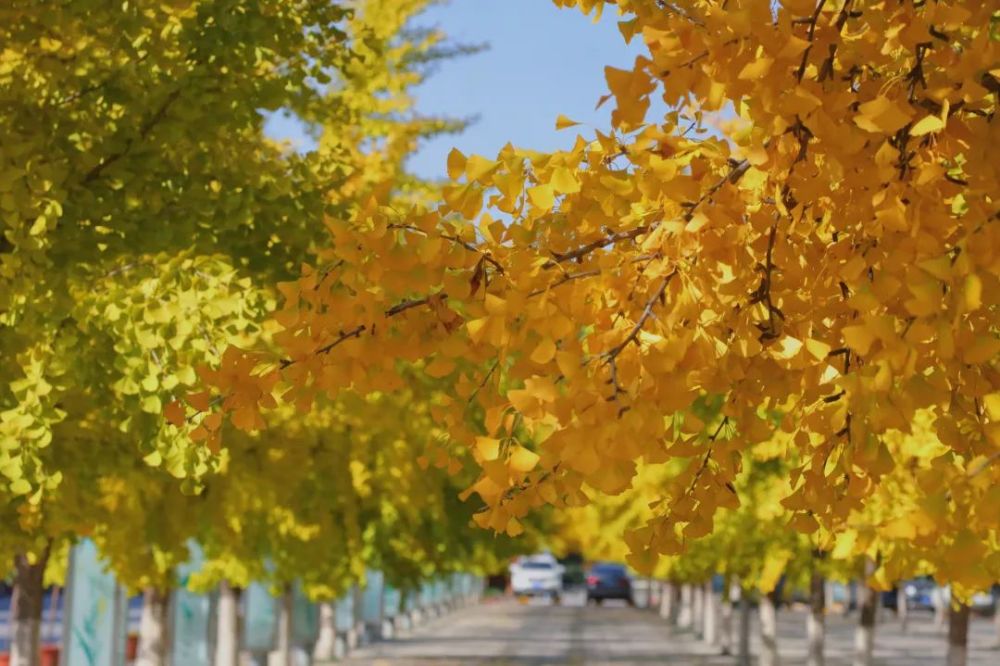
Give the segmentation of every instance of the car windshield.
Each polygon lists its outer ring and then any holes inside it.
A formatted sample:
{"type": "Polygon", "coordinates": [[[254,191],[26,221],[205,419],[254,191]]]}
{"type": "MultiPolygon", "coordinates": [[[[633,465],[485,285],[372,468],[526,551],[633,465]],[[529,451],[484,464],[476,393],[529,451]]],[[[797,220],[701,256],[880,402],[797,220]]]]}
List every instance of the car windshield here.
{"type": "Polygon", "coordinates": [[[553,567],[552,563],[547,562],[531,561],[521,563],[520,567],[524,569],[539,570],[545,570],[552,569],[553,567]]]}
{"type": "Polygon", "coordinates": [[[623,566],[610,564],[608,565],[597,565],[593,567],[592,572],[596,575],[624,575],[625,569],[623,566]]]}

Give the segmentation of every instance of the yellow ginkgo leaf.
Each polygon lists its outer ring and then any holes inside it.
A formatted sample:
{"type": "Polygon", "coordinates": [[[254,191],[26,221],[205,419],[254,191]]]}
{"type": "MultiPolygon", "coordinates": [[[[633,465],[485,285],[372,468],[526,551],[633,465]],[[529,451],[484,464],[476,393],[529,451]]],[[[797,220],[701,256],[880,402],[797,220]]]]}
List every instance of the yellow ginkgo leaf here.
{"type": "Polygon", "coordinates": [[[450,374],[455,367],[455,363],[452,359],[445,357],[439,355],[430,363],[425,367],[424,372],[429,376],[435,378],[441,378],[450,374]]]}
{"type": "Polygon", "coordinates": [[[549,184],[543,184],[528,189],[528,194],[531,201],[537,208],[544,212],[551,210],[555,202],[554,188],[549,184]]]}
{"type": "Polygon", "coordinates": [[[742,80],[758,80],[768,73],[774,61],[771,57],[762,56],[746,64],[738,74],[738,78],[742,80]]]}
{"type": "Polygon", "coordinates": [[[536,363],[543,364],[547,363],[553,359],[556,353],[556,346],[554,341],[550,338],[546,337],[539,344],[531,354],[531,360],[536,363]]]}
{"type": "Polygon", "coordinates": [[[558,114],[555,125],[557,130],[560,130],[579,125],[579,122],[573,120],[562,114],[558,114]]]}
{"type": "Polygon", "coordinates": [[[945,127],[945,123],[941,118],[932,115],[928,115],[916,123],[910,130],[910,135],[914,137],[941,131],[945,127]]]}
{"type": "Polygon", "coordinates": [[[490,461],[495,460],[499,457],[500,447],[500,439],[484,437],[477,437],[475,443],[475,450],[481,459],[485,461],[490,461]]]}
{"type": "Polygon", "coordinates": [[[453,180],[457,180],[464,172],[467,160],[464,154],[455,147],[449,153],[447,157],[447,169],[448,177],[453,180]]]}
{"type": "Polygon", "coordinates": [[[498,167],[499,162],[495,160],[490,160],[478,155],[472,155],[467,160],[465,164],[465,174],[470,181],[478,181],[498,167]]]}
{"type": "Polygon", "coordinates": [[[874,99],[859,106],[858,113],[853,119],[856,125],[870,132],[880,132],[886,134],[893,134],[907,124],[912,117],[912,111],[909,107],[881,95],[874,99]]]}
{"type": "Polygon", "coordinates": [[[534,469],[540,460],[540,456],[524,447],[518,446],[513,451],[508,462],[508,466],[513,472],[526,473],[534,469]]]}

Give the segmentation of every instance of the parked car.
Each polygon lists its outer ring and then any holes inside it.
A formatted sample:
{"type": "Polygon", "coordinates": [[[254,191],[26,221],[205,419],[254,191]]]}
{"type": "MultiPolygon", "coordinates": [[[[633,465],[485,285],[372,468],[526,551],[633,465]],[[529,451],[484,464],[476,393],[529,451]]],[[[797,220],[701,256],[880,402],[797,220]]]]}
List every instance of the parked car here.
{"type": "MultiPolygon", "coordinates": [[[[930,577],[921,577],[901,582],[908,610],[933,610],[935,605],[934,600],[935,591],[939,589],[935,582],[930,577]]],[[[881,594],[881,605],[885,608],[898,611],[898,586],[881,594]]]]}
{"type": "Polygon", "coordinates": [[[613,599],[623,600],[630,605],[634,605],[633,587],[631,578],[625,566],[618,563],[596,563],[590,567],[586,580],[587,586],[587,601],[601,604],[604,600],[613,599]]]}
{"type": "Polygon", "coordinates": [[[1000,586],[995,586],[990,590],[974,595],[970,601],[970,607],[973,612],[984,615],[992,615],[1000,609],[998,605],[998,599],[1000,599],[1000,586]]]}
{"type": "Polygon", "coordinates": [[[520,558],[510,566],[511,591],[518,596],[548,596],[558,603],[562,590],[562,579],[564,568],[552,555],[546,553],[520,558]]]}

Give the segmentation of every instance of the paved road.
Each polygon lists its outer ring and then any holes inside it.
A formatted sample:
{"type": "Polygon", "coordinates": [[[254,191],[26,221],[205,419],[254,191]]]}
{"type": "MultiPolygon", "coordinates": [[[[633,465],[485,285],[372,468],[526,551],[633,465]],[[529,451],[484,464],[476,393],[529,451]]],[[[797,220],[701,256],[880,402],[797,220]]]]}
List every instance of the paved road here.
{"type": "MultiPolygon", "coordinates": [[[[585,607],[580,598],[569,596],[562,606],[552,606],[543,601],[524,605],[511,601],[500,601],[460,610],[432,621],[403,637],[365,647],[346,662],[358,666],[535,666],[563,664],[574,666],[642,666],[654,664],[677,666],[733,666],[734,658],[718,655],[718,648],[709,648],[690,633],[670,629],[652,612],[619,606],[585,607]]],[[[944,662],[945,637],[931,625],[929,617],[914,618],[908,633],[902,636],[895,622],[883,624],[876,645],[876,663],[888,666],[936,666],[944,662]]],[[[805,663],[804,614],[790,611],[780,613],[782,665],[791,666],[805,663]]],[[[854,618],[829,617],[828,666],[849,665],[854,618]]],[[[978,620],[973,623],[970,666],[1000,665],[1000,652],[991,648],[994,637],[990,621],[978,620]]]]}

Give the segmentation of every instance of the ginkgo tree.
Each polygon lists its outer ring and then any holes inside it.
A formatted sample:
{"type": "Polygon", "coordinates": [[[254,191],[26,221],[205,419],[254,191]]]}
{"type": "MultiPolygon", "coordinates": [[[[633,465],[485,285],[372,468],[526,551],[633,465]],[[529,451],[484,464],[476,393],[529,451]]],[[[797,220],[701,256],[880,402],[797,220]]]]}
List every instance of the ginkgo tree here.
{"type": "MultiPolygon", "coordinates": [[[[323,215],[345,215],[371,192],[421,193],[428,188],[405,174],[402,161],[422,136],[459,128],[461,123],[413,115],[407,90],[422,79],[427,64],[463,50],[443,48],[439,32],[408,30],[407,23],[427,3],[374,0],[357,3],[203,1],[103,7],[85,3],[54,8],[19,4],[0,9],[0,119],[5,137],[0,159],[0,348],[10,362],[0,368],[0,505],[8,528],[0,537],[0,558],[16,566],[13,663],[36,663],[42,570],[49,552],[64,552],[67,541],[98,532],[108,513],[120,509],[139,523],[145,513],[187,506],[175,493],[201,491],[204,475],[222,470],[219,452],[187,436],[160,416],[178,396],[195,391],[196,366],[212,362],[229,345],[266,345],[259,328],[274,299],[274,282],[291,276],[324,236],[323,215]],[[265,136],[263,110],[292,112],[320,134],[318,149],[302,154],[265,136]],[[148,502],[126,509],[125,498],[148,486],[148,502]]],[[[143,552],[131,554],[120,533],[102,535],[102,543],[130,584],[162,585],[187,550],[166,521],[150,541],[166,544],[155,563],[143,552]]]]}
{"type": "MultiPolygon", "coordinates": [[[[960,538],[989,549],[998,529],[986,495],[1000,477],[997,297],[1000,266],[994,118],[1000,86],[996,12],[977,0],[901,3],[878,0],[675,0],[559,0],[591,13],[611,4],[620,11],[622,33],[647,47],[629,70],[606,68],[613,128],[578,137],[572,149],[546,154],[506,146],[494,159],[451,152],[441,204],[400,210],[375,196],[352,217],[329,218],[330,244],[296,282],[283,286],[277,356],[244,351],[223,367],[210,388],[233,423],[256,425],[275,395],[305,405],[317,394],[375,390],[398,383],[397,363],[420,361],[455,384],[454,409],[440,416],[468,446],[491,451],[472,490],[487,504],[479,523],[503,531],[541,504],[586,502],[586,490],[628,486],[639,460],[673,454],[693,460],[673,481],[631,547],[634,557],[647,562],[682,551],[686,530],[698,530],[729,497],[746,449],[783,432],[797,451],[786,505],[805,529],[839,530],[878,490],[895,463],[885,438],[908,431],[921,409],[947,453],[932,462],[958,485],[943,499],[970,512],[960,538]],[[731,436],[677,432],[673,418],[706,394],[722,396],[720,422],[731,436]],[[485,412],[486,439],[466,434],[463,413],[471,401],[485,412]],[[734,116],[719,132],[704,132],[705,120],[720,112],[734,116]],[[648,118],[654,96],[669,108],[662,118],[648,118]]],[[[932,474],[916,482],[918,494],[935,495],[939,479],[932,474]]],[[[203,427],[217,413],[193,405],[188,417],[203,427]]]]}

